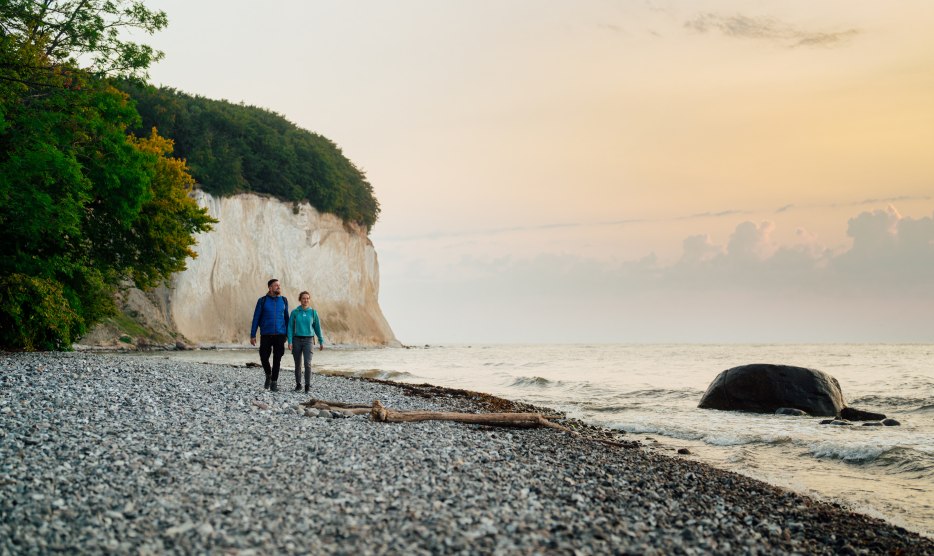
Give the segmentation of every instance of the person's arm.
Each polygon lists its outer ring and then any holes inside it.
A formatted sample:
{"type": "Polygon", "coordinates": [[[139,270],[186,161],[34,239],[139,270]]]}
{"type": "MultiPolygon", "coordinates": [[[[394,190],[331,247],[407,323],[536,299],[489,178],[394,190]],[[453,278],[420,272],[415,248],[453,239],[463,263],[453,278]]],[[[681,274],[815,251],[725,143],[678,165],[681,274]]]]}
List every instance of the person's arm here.
{"type": "Polygon", "coordinates": [[[258,300],[255,308],[253,317],[252,322],[250,334],[250,341],[251,345],[256,345],[256,334],[262,309],[262,304],[265,298],[263,297],[258,300]]]}
{"type": "Polygon", "coordinates": [[[286,327],[288,327],[290,318],[288,308],[288,299],[284,296],[282,296],[283,304],[283,316],[286,327]]]}
{"type": "Polygon", "coordinates": [[[313,315],[312,323],[315,335],[317,336],[319,345],[319,351],[324,349],[323,348],[324,343],[320,325],[320,319],[316,310],[313,310],[313,315]]]}
{"type": "Polygon", "coordinates": [[[293,330],[296,320],[296,315],[297,309],[291,315],[288,321],[287,328],[287,339],[288,349],[291,350],[292,341],[293,337],[293,330]]]}

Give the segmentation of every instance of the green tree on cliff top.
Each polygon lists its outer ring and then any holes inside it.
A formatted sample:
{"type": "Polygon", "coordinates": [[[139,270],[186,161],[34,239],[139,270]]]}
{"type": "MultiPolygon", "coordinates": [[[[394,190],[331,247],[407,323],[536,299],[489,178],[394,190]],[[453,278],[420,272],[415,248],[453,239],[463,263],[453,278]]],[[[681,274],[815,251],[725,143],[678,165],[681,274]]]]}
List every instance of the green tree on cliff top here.
{"type": "Polygon", "coordinates": [[[209,230],[212,219],[187,196],[193,183],[183,163],[166,157],[172,146],[153,131],[149,138],[136,139],[126,131],[139,125],[139,116],[127,96],[110,85],[107,77],[142,77],[160,54],[147,46],[123,40],[120,32],[133,28],[152,33],[166,26],[166,14],[148,10],[142,3],[117,0],[0,0],[0,228],[5,232],[0,247],[0,346],[18,349],[65,349],[91,325],[113,312],[112,292],[118,283],[128,278],[147,288],[183,268],[196,232],[209,230]]]}

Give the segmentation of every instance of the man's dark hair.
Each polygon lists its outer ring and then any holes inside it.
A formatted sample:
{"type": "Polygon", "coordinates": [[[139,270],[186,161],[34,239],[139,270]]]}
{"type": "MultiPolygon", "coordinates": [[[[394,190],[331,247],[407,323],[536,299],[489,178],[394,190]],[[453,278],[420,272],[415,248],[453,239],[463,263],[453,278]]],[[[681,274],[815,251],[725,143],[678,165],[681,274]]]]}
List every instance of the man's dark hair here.
{"type": "Polygon", "coordinates": [[[267,283],[267,287],[269,287],[273,284],[272,283],[280,281],[278,279],[272,278],[274,279],[270,279],[267,283]]]}

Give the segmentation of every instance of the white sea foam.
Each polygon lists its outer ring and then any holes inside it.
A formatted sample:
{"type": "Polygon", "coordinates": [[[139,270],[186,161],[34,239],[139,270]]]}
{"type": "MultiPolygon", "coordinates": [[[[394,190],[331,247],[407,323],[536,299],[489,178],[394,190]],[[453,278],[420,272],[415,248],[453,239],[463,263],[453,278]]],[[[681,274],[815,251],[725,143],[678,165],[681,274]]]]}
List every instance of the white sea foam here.
{"type": "Polygon", "coordinates": [[[893,446],[884,446],[876,444],[859,443],[861,444],[849,443],[831,442],[827,441],[813,444],[808,447],[808,451],[815,457],[822,458],[833,458],[851,462],[856,462],[863,463],[873,461],[894,448],[893,446]]]}

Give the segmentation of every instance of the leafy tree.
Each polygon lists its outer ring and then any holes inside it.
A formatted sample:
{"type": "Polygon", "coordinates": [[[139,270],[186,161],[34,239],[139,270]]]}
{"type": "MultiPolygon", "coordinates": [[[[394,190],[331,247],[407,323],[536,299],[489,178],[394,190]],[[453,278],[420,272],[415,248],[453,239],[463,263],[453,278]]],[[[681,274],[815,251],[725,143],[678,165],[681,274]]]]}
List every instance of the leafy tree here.
{"type": "Polygon", "coordinates": [[[185,259],[197,257],[192,248],[196,242],[193,234],[210,229],[210,223],[217,222],[208,215],[206,209],[198,207],[189,196],[195,183],[183,160],[167,157],[173,150],[173,141],[159,136],[154,127],[149,137],[140,139],[130,138],[140,152],[154,154],[155,172],[151,185],[152,198],[143,205],[131,233],[127,235],[129,245],[123,250],[134,255],[130,270],[137,287],[147,288],[157,285],[171,274],[185,270],[185,259]]]}
{"type": "Polygon", "coordinates": [[[134,81],[120,81],[117,85],[134,99],[143,122],[136,131],[143,135],[154,126],[175,142],[175,155],[186,159],[199,186],[212,194],[223,196],[243,192],[265,193],[289,201],[308,201],[320,211],[327,212],[370,229],[379,216],[379,204],[364,173],[351,162],[333,142],[322,136],[299,128],[278,114],[259,108],[187,95],[169,88],[157,88],[134,81]]]}
{"type": "Polygon", "coordinates": [[[187,195],[192,184],[182,162],[164,157],[171,145],[153,131],[147,139],[136,139],[126,130],[139,125],[139,117],[127,96],[110,85],[104,77],[142,75],[159,54],[148,47],[121,40],[118,32],[130,27],[152,32],[165,25],[165,14],[148,10],[139,2],[90,0],[58,1],[0,0],[0,199],[0,226],[6,234],[0,245],[0,345],[10,348],[39,349],[65,349],[91,325],[113,312],[112,292],[122,280],[130,277],[146,288],[184,267],[185,258],[192,255],[193,233],[209,229],[212,220],[187,195]]]}
{"type": "Polygon", "coordinates": [[[82,70],[100,76],[144,76],[149,66],[164,55],[148,46],[123,39],[120,33],[129,29],[137,29],[150,34],[167,26],[166,12],[149,10],[141,1],[121,0],[1,0],[0,5],[0,35],[11,40],[15,48],[28,49],[33,56],[4,67],[11,72],[2,78],[30,85],[49,86],[41,77],[40,73],[53,73],[66,68],[70,71],[82,70]]]}

